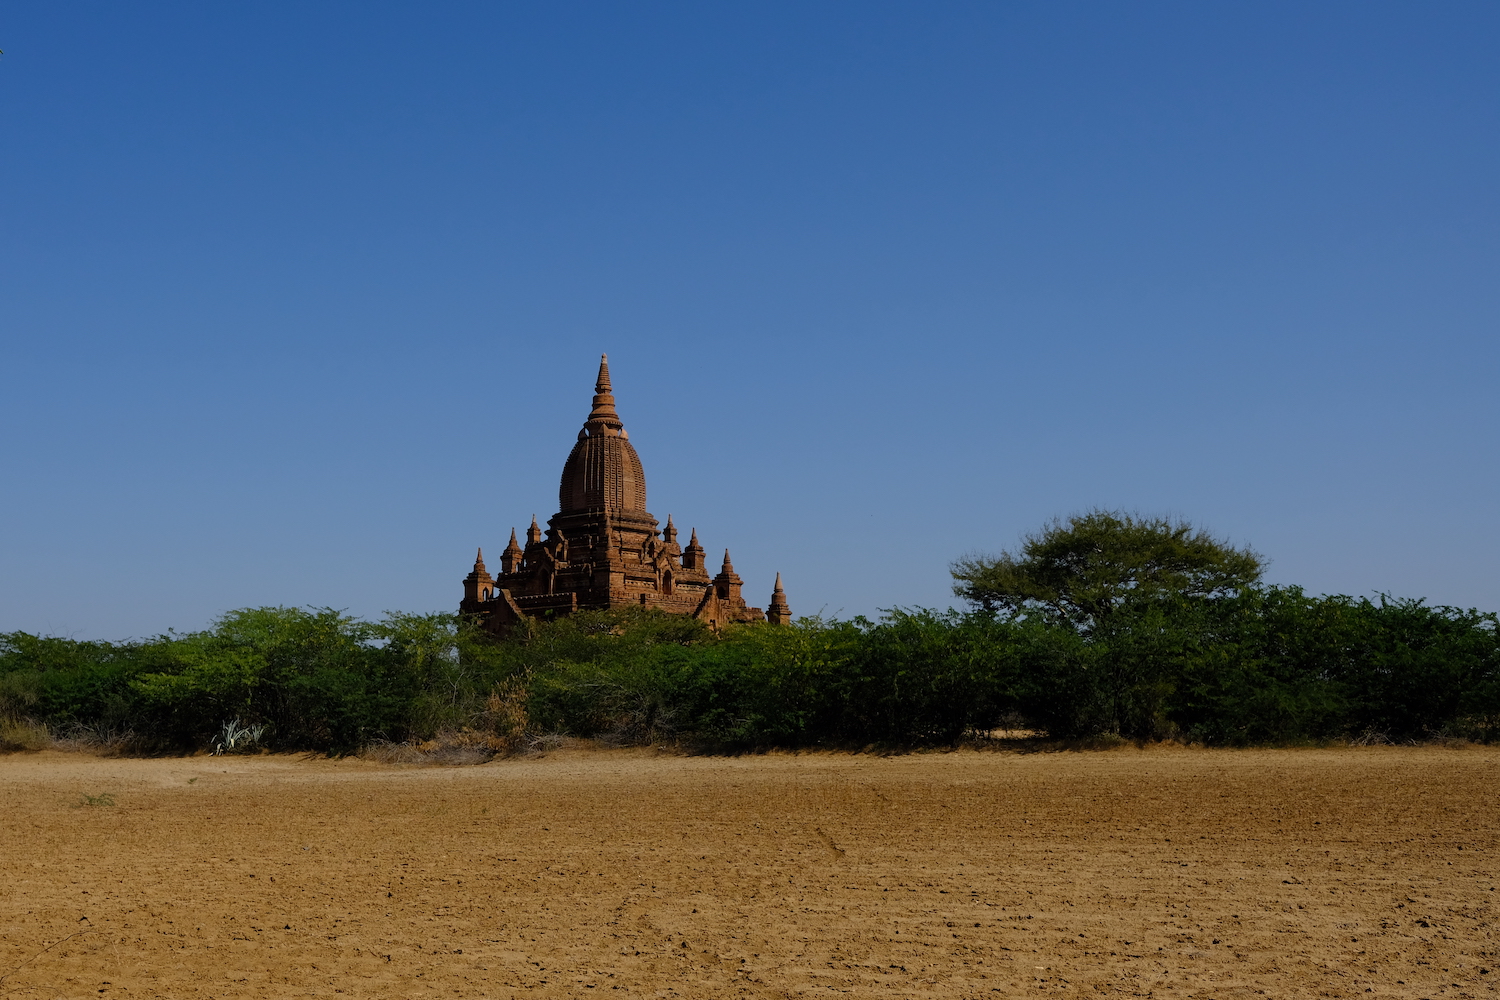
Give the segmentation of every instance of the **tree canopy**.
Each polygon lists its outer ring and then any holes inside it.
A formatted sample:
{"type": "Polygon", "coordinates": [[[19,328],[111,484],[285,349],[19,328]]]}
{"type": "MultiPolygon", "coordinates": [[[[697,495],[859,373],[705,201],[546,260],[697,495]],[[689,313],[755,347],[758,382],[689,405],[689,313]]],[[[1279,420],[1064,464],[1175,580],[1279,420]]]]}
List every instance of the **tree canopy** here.
{"type": "Polygon", "coordinates": [[[1039,606],[1084,628],[1099,625],[1125,604],[1173,597],[1210,598],[1234,595],[1259,580],[1265,563],[1262,557],[1248,548],[1239,549],[1179,519],[1096,509],[1049,522],[1038,532],[1023,537],[1019,553],[964,556],[951,564],[955,594],[985,609],[1015,612],[1039,606]]]}

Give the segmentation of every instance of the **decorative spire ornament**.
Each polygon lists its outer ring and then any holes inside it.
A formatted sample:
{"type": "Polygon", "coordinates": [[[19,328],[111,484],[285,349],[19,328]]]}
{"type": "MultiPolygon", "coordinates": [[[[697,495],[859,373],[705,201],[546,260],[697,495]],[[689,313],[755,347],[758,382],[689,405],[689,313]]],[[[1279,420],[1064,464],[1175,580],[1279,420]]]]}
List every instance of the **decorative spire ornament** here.
{"type": "Polygon", "coordinates": [[[791,621],[791,612],[783,588],[781,578],[778,571],[776,578],[772,596],[766,612],[767,620],[771,625],[789,625],[791,621]]]}
{"type": "Polygon", "coordinates": [[[584,428],[585,435],[592,436],[600,434],[618,437],[624,428],[616,410],[606,355],[602,355],[592,403],[592,409],[584,428]]]}
{"type": "Polygon", "coordinates": [[[524,553],[518,542],[515,529],[512,527],[509,543],[503,553],[501,565],[503,574],[511,574],[519,571],[523,563],[524,553]]]}

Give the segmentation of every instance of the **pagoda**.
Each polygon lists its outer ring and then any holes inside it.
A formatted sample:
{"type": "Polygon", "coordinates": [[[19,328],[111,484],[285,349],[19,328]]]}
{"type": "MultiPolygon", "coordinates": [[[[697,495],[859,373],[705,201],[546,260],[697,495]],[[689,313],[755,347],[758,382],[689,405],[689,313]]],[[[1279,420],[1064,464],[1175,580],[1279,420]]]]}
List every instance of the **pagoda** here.
{"type": "Polygon", "coordinates": [[[559,488],[559,509],[543,532],[533,516],[523,547],[512,528],[509,544],[501,555],[499,576],[488,573],[480,550],[471,573],[465,578],[460,613],[478,617],[488,631],[503,635],[526,616],[536,618],[566,614],[582,609],[645,607],[695,617],[716,629],[730,623],[790,624],[791,615],[778,573],[767,612],[748,605],[727,549],[718,574],[710,576],[695,528],[685,548],[670,515],[664,529],[646,509],[646,485],[642,463],[617,412],[606,356],[602,356],[591,410],[564,465],[559,488]]]}

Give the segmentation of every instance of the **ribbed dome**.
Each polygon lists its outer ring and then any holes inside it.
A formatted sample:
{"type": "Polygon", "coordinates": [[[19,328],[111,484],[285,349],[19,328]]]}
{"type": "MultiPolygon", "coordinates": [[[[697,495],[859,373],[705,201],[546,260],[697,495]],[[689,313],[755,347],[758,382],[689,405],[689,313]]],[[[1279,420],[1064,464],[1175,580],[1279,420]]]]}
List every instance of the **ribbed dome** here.
{"type": "Polygon", "coordinates": [[[560,485],[560,511],[565,514],[593,509],[606,508],[612,512],[625,511],[644,512],[646,500],[644,474],[640,459],[628,440],[617,436],[582,436],[576,443],[566,462],[560,485]]]}
{"type": "Polygon", "coordinates": [[[601,363],[592,410],[565,464],[561,479],[559,497],[560,512],[564,514],[602,508],[614,511],[644,512],[646,507],[645,479],[642,465],[615,410],[607,365],[607,356],[603,356],[601,363]]]}

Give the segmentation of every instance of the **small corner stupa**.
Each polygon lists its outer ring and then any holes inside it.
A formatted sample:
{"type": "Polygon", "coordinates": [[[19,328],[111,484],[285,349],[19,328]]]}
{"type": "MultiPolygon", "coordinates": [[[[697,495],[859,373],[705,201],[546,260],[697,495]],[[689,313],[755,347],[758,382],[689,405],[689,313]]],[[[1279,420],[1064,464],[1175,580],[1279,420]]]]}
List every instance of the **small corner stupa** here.
{"type": "Polygon", "coordinates": [[[501,573],[494,578],[487,570],[480,550],[471,573],[465,578],[460,613],[478,617],[487,630],[502,635],[523,618],[567,614],[577,610],[640,606],[695,617],[716,629],[728,623],[768,622],[788,625],[792,618],[778,572],[768,612],[747,605],[727,549],[718,575],[710,576],[695,528],[686,547],[679,545],[677,528],[669,516],[664,530],[646,509],[646,486],[642,463],[615,408],[607,359],[602,355],[591,411],[564,466],[559,489],[559,509],[543,532],[533,516],[523,547],[513,530],[501,558],[501,573]]]}

